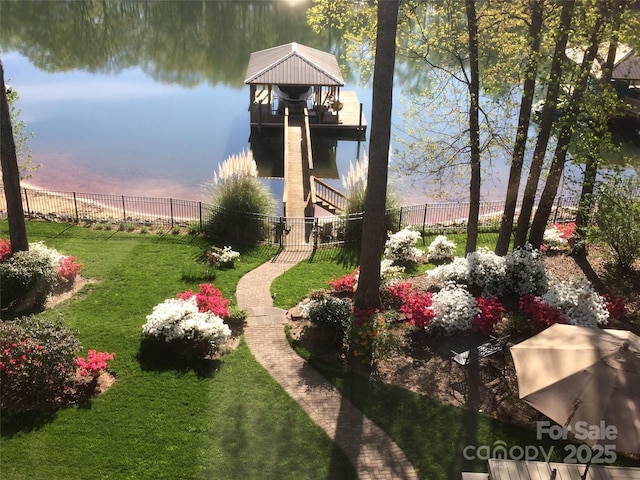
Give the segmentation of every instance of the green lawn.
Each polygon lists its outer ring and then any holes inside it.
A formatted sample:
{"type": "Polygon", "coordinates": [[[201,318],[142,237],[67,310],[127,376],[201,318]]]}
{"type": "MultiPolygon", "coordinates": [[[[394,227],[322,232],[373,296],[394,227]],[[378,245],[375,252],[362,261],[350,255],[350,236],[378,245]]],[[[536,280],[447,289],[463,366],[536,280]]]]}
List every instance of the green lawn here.
{"type": "MultiPolygon", "coordinates": [[[[29,241],[41,241],[67,255],[75,255],[85,266],[83,275],[97,280],[74,298],[54,309],[70,327],[77,329],[84,348],[118,353],[110,365],[117,375],[117,382],[104,394],[86,405],[38,415],[12,416],[3,411],[0,468],[2,479],[127,479],[282,479],[355,478],[354,471],[346,458],[328,437],[277,384],[255,360],[244,343],[220,362],[176,363],[170,359],[140,354],[140,329],[154,305],[189,288],[196,289],[201,281],[211,281],[211,272],[194,269],[197,260],[208,246],[204,239],[166,234],[145,235],[100,231],[60,224],[29,222],[29,241]]],[[[244,250],[236,269],[217,271],[213,282],[228,297],[234,293],[237,280],[245,273],[269,258],[273,252],[267,249],[244,250]]],[[[8,237],[7,223],[1,222],[0,237],[8,237]]]]}

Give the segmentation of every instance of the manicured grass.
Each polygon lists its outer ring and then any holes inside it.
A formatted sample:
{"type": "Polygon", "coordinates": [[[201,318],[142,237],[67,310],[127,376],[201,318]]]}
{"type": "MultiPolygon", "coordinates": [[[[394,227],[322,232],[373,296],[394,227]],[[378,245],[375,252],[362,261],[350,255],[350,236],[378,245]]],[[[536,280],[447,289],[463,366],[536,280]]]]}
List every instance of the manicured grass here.
{"type": "MultiPolygon", "coordinates": [[[[86,287],[73,299],[54,309],[68,325],[77,330],[85,351],[90,348],[118,354],[110,366],[116,373],[117,381],[107,392],[84,405],[36,415],[13,415],[3,412],[0,469],[3,479],[137,478],[146,479],[285,479],[355,478],[355,474],[347,459],[328,437],[277,384],[255,360],[244,343],[220,361],[180,362],[152,352],[140,351],[141,327],[154,305],[189,288],[196,290],[201,281],[212,282],[228,297],[234,293],[237,279],[269,258],[273,252],[266,249],[244,249],[235,269],[201,272],[193,267],[209,245],[201,238],[164,234],[145,235],[91,230],[75,226],[29,222],[29,241],[41,241],[67,255],[75,255],[85,266],[83,275],[98,281],[86,287]]],[[[8,233],[6,222],[0,222],[0,236],[6,238],[8,233]]]]}

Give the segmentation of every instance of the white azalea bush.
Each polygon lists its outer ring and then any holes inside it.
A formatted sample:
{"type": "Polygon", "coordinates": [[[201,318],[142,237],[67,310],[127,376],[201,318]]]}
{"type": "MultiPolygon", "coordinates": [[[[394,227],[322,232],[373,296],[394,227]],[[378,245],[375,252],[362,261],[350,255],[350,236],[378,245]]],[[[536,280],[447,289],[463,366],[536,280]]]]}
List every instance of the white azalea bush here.
{"type": "Polygon", "coordinates": [[[235,261],[240,257],[240,253],[234,250],[229,246],[225,246],[222,248],[214,246],[209,250],[206,256],[210,263],[217,266],[233,266],[235,261]]]}
{"type": "Polygon", "coordinates": [[[391,282],[399,280],[402,278],[405,271],[405,266],[395,265],[393,261],[389,259],[383,259],[381,262],[381,280],[384,282],[391,282]]]}
{"type": "Polygon", "coordinates": [[[450,282],[467,285],[478,289],[482,294],[487,296],[515,294],[520,296],[530,294],[536,294],[544,292],[547,286],[547,277],[540,251],[534,249],[530,246],[513,250],[503,257],[497,255],[486,248],[481,248],[465,257],[456,257],[451,263],[439,266],[426,273],[432,280],[441,285],[450,282]]]}
{"type": "Polygon", "coordinates": [[[462,285],[451,283],[447,283],[439,292],[435,293],[432,297],[431,309],[434,314],[434,316],[427,326],[427,330],[436,333],[440,333],[448,335],[458,331],[467,331],[471,329],[473,319],[477,317],[481,312],[476,300],[470,292],[462,285]]]}
{"type": "Polygon", "coordinates": [[[468,254],[467,258],[469,273],[469,284],[478,288],[484,295],[502,295],[506,293],[507,285],[505,281],[506,271],[506,258],[499,256],[485,247],[481,247],[476,251],[468,254]]]}
{"type": "Polygon", "coordinates": [[[538,294],[545,291],[548,283],[546,270],[544,266],[542,252],[533,248],[531,245],[527,245],[523,248],[517,248],[510,252],[505,256],[506,266],[506,277],[505,281],[509,291],[520,296],[531,294],[538,294]]]}
{"type": "Polygon", "coordinates": [[[431,243],[428,248],[427,261],[434,263],[447,262],[452,261],[455,255],[456,244],[444,235],[438,235],[431,243]]]}
{"type": "Polygon", "coordinates": [[[168,299],[154,307],[152,313],[146,317],[146,322],[142,327],[143,336],[150,340],[154,341],[156,345],[166,348],[182,356],[189,357],[202,357],[216,353],[221,345],[225,343],[231,335],[231,331],[219,314],[229,311],[226,306],[227,302],[217,294],[218,290],[201,288],[201,293],[195,294],[189,291],[179,295],[175,298],[168,299]]]}
{"type": "Polygon", "coordinates": [[[6,242],[0,239],[0,282],[0,300],[1,308],[7,312],[31,313],[42,310],[49,295],[53,293],[55,289],[72,283],[83,268],[83,264],[77,262],[75,256],[65,256],[53,248],[47,246],[42,242],[35,242],[29,243],[29,250],[23,251],[11,252],[10,240],[6,242]]]}
{"type": "Polygon", "coordinates": [[[568,281],[559,281],[555,280],[551,282],[548,289],[540,298],[541,302],[551,307],[556,308],[561,311],[569,324],[594,328],[600,325],[607,325],[610,315],[605,298],[596,292],[590,282],[582,279],[575,279],[568,281]]]}
{"type": "Polygon", "coordinates": [[[386,242],[384,254],[386,258],[394,262],[394,264],[404,264],[412,262],[423,255],[423,251],[415,247],[417,243],[421,238],[421,233],[407,227],[391,235],[386,242]]]}

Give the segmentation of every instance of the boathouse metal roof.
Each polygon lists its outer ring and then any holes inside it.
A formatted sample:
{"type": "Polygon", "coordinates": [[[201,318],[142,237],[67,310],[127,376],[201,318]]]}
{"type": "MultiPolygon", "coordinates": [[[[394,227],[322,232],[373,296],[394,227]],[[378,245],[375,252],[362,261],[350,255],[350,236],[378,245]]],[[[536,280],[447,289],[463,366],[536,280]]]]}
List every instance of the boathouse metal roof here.
{"type": "Polygon", "coordinates": [[[344,81],[336,57],[332,54],[293,42],[291,43],[251,53],[244,84],[276,85],[307,85],[344,86],[344,81]]]}
{"type": "Polygon", "coordinates": [[[631,50],[621,59],[614,66],[612,73],[612,78],[618,80],[640,80],[640,57],[636,56],[633,50],[631,50]]]}

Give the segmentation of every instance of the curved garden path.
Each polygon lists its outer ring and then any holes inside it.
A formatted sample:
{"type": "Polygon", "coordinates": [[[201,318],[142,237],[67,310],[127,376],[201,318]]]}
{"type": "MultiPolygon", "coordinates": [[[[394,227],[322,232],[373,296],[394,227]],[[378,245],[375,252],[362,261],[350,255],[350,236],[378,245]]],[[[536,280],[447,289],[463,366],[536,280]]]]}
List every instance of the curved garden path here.
{"type": "Polygon", "coordinates": [[[248,311],[249,315],[244,333],[246,341],[253,355],[282,387],[304,410],[337,444],[348,456],[362,480],[377,479],[385,480],[418,479],[417,473],[402,451],[385,432],[365,416],[320,374],[309,365],[289,347],[283,326],[287,321],[284,310],[274,307],[269,289],[272,281],[307,256],[307,252],[283,252],[279,256],[241,277],[237,287],[236,296],[239,307],[248,311]]]}

